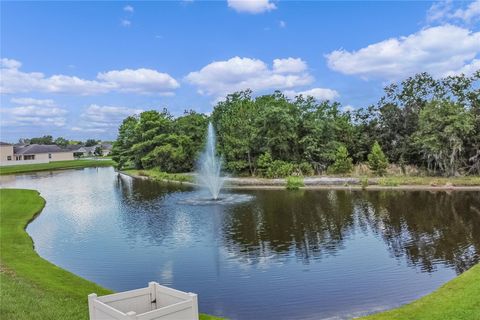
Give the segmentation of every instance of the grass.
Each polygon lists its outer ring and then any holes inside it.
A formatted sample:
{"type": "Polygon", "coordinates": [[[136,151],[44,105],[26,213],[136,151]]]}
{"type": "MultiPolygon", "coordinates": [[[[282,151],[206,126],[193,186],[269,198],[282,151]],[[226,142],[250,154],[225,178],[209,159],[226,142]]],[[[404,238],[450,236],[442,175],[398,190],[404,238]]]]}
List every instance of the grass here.
{"type": "MultiPolygon", "coordinates": [[[[88,308],[87,295],[94,292],[100,295],[111,293],[110,291],[58,267],[40,257],[33,249],[33,242],[25,231],[25,227],[43,209],[45,202],[38,192],[33,190],[9,189],[0,189],[0,286],[0,319],[4,320],[51,319],[88,319],[88,308]]],[[[200,320],[208,320],[221,319],[212,316],[201,315],[200,320]]]]}
{"type": "Polygon", "coordinates": [[[67,161],[57,161],[48,163],[36,164],[15,165],[9,166],[0,166],[0,175],[4,175],[11,174],[31,172],[40,171],[57,170],[90,167],[112,166],[115,163],[111,160],[69,160],[67,161]]]}
{"type": "Polygon", "coordinates": [[[163,172],[157,169],[151,169],[137,170],[131,169],[129,170],[123,170],[125,173],[136,176],[143,176],[148,177],[154,180],[163,181],[167,181],[188,182],[194,182],[194,177],[191,175],[179,173],[169,173],[163,172]]]}
{"type": "Polygon", "coordinates": [[[457,186],[476,186],[480,185],[480,176],[473,176],[451,177],[434,177],[422,176],[418,177],[406,176],[387,176],[378,178],[379,185],[389,186],[410,185],[419,185],[442,186],[448,185],[457,186]]]}
{"type": "Polygon", "coordinates": [[[303,177],[297,176],[290,176],[286,178],[286,189],[289,190],[298,190],[299,188],[304,186],[304,181],[303,177]]]}
{"type": "Polygon", "coordinates": [[[480,263],[470,269],[432,293],[411,303],[392,310],[361,318],[363,320],[440,320],[476,320],[480,319],[480,263]]]}

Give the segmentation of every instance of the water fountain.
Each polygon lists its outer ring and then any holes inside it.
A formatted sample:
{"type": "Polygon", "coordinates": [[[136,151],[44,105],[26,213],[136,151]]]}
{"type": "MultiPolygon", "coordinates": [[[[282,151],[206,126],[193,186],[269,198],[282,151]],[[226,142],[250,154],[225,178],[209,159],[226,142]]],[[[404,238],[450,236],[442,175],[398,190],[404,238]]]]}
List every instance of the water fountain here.
{"type": "Polygon", "coordinates": [[[197,184],[208,191],[208,195],[206,196],[201,193],[191,194],[185,199],[179,201],[180,204],[199,205],[231,205],[249,201],[254,198],[250,194],[227,193],[221,193],[221,190],[225,181],[225,177],[221,176],[222,162],[221,158],[216,153],[216,135],[212,123],[209,123],[206,143],[204,149],[197,162],[197,184]]]}
{"type": "Polygon", "coordinates": [[[207,142],[206,143],[205,148],[200,157],[197,165],[198,169],[197,181],[199,185],[206,187],[209,191],[213,200],[217,200],[219,197],[220,191],[224,183],[224,179],[221,175],[221,158],[217,156],[216,151],[216,138],[215,131],[211,122],[210,122],[208,126],[207,142]]]}

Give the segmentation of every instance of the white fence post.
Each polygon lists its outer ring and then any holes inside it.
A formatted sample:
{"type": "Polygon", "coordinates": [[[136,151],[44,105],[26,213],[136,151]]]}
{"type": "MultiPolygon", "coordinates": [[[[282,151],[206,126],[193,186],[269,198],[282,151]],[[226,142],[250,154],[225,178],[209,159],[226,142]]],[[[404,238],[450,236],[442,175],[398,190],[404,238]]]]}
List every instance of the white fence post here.
{"type": "Polygon", "coordinates": [[[148,286],[150,289],[150,296],[151,306],[152,310],[156,309],[157,307],[156,287],[158,283],[154,282],[150,282],[149,281],[148,286]]]}
{"type": "Polygon", "coordinates": [[[93,293],[88,295],[88,299],[89,313],[89,318],[91,319],[95,319],[95,314],[94,301],[96,300],[97,296],[97,294],[93,293]]]}
{"type": "Polygon", "coordinates": [[[192,311],[193,315],[192,315],[194,319],[199,319],[198,304],[198,299],[197,294],[192,293],[188,292],[189,296],[191,296],[192,300],[192,311]]]}

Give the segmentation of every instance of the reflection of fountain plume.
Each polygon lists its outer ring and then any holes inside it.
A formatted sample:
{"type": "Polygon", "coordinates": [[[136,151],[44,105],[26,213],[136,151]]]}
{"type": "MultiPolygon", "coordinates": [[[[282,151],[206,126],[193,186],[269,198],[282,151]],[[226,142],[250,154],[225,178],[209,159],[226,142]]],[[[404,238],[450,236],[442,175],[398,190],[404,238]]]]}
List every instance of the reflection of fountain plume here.
{"type": "Polygon", "coordinates": [[[201,186],[206,187],[209,191],[213,199],[218,199],[219,194],[224,182],[224,178],[220,176],[221,170],[221,159],[216,155],[215,146],[216,142],[216,138],[212,123],[209,123],[208,127],[208,131],[207,140],[205,148],[200,157],[198,163],[198,182],[201,186]]]}

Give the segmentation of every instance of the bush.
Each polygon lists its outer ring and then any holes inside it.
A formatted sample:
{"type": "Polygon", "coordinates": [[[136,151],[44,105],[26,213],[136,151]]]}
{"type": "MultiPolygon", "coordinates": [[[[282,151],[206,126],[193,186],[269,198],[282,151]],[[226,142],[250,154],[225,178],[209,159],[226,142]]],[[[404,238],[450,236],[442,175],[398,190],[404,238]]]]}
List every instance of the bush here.
{"type": "Polygon", "coordinates": [[[257,160],[257,167],[258,171],[261,176],[267,176],[267,173],[270,168],[271,168],[273,160],[272,157],[270,153],[267,152],[263,154],[259,156],[259,157],[257,160]]]}
{"type": "Polygon", "coordinates": [[[307,162],[301,162],[298,166],[298,170],[302,176],[310,176],[314,175],[314,170],[311,164],[307,162]]]}
{"type": "Polygon", "coordinates": [[[271,166],[268,170],[267,173],[267,177],[270,178],[279,178],[286,177],[292,175],[295,169],[295,168],[294,164],[280,160],[276,160],[272,162],[271,166]]]}
{"type": "Polygon", "coordinates": [[[304,186],[304,182],[303,177],[297,176],[288,176],[286,180],[286,189],[291,190],[298,190],[299,188],[304,186]]]}
{"type": "Polygon", "coordinates": [[[348,152],[345,146],[341,145],[342,146],[339,146],[336,152],[334,157],[335,159],[334,163],[328,168],[328,172],[332,173],[341,174],[345,174],[351,172],[353,168],[352,160],[353,159],[349,157],[348,152]]]}
{"type": "Polygon", "coordinates": [[[377,141],[376,141],[372,147],[370,154],[368,156],[368,161],[370,169],[376,174],[379,175],[383,175],[386,173],[386,169],[388,165],[388,160],[386,157],[377,141]]]}
{"type": "Polygon", "coordinates": [[[361,186],[364,191],[368,186],[369,184],[368,180],[368,177],[364,177],[360,179],[361,186]]]}

